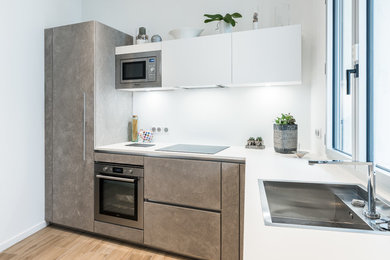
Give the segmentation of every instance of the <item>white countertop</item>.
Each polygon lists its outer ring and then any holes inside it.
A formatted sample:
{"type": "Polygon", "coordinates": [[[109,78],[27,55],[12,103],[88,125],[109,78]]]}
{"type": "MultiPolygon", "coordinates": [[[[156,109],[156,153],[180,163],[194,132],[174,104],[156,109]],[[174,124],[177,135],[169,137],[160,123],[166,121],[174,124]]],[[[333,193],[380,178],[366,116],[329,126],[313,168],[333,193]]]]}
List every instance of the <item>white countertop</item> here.
{"type": "Polygon", "coordinates": [[[192,158],[214,160],[239,161],[244,162],[246,157],[245,155],[246,149],[242,147],[232,146],[215,154],[208,154],[190,153],[178,152],[156,151],[158,149],[176,144],[168,143],[154,143],[153,142],[154,146],[148,147],[142,147],[126,146],[129,142],[124,143],[112,144],[110,145],[95,147],[95,151],[120,153],[140,155],[153,156],[171,157],[186,158],[192,158]]]}
{"type": "Polygon", "coordinates": [[[271,180],[314,182],[326,182],[356,184],[365,184],[347,170],[342,169],[338,166],[322,165],[310,166],[306,163],[310,155],[305,156],[304,159],[299,159],[292,155],[284,155],[273,152],[272,148],[263,150],[253,150],[242,147],[231,147],[214,155],[208,155],[162,152],[158,152],[154,150],[171,144],[158,144],[153,147],[144,148],[134,147],[126,147],[123,143],[94,148],[99,151],[158,156],[165,156],[169,154],[181,157],[229,160],[246,161],[245,190],[244,235],[244,260],[277,259],[313,259],[317,260],[324,259],[342,259],[365,260],[379,257],[385,259],[389,258],[387,248],[390,244],[390,236],[386,235],[351,232],[346,232],[286,227],[267,226],[264,224],[258,185],[258,179],[271,180]]]}

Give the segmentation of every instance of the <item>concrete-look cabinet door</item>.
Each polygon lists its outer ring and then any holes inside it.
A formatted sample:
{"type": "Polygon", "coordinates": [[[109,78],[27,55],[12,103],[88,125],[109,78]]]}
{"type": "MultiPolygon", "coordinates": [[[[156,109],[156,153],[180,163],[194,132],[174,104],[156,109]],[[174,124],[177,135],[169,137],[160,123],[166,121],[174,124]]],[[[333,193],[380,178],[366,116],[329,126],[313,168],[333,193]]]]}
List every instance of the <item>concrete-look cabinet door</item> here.
{"type": "Polygon", "coordinates": [[[240,259],[240,171],[239,164],[235,163],[222,163],[222,206],[221,229],[222,227],[221,236],[221,259],[226,260],[236,260],[240,259]]]}
{"type": "Polygon", "coordinates": [[[198,208],[217,210],[221,209],[221,162],[175,159],[166,159],[162,158],[144,157],[145,199],[149,199],[148,200],[198,208]]]}
{"type": "Polygon", "coordinates": [[[52,37],[53,59],[52,121],[53,127],[52,145],[53,217],[52,221],[58,224],[89,231],[93,231],[94,220],[93,215],[93,180],[94,104],[94,36],[95,26],[94,22],[84,23],[54,28],[52,37]]]}
{"type": "Polygon", "coordinates": [[[165,250],[202,259],[220,259],[220,214],[218,213],[198,210],[160,204],[145,202],[144,207],[144,244],[165,250]]]}

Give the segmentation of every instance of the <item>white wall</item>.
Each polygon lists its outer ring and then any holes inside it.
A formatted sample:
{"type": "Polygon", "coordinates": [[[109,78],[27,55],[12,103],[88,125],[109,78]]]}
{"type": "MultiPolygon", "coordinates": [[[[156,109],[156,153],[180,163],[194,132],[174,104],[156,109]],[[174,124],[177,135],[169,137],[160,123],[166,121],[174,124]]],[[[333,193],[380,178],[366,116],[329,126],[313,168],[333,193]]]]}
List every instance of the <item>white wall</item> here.
{"type": "Polygon", "coordinates": [[[192,1],[186,0],[164,0],[166,1],[154,0],[143,1],[135,0],[82,0],[83,4],[82,14],[84,20],[96,20],[133,35],[138,34],[138,27],[142,26],[146,27],[148,35],[160,34],[166,40],[171,38],[168,32],[173,29],[183,27],[196,27],[205,29],[206,30],[202,33],[206,35],[215,33],[216,23],[203,24],[205,13],[219,13],[223,14],[228,13],[238,12],[243,15],[243,19],[238,19],[238,23],[234,30],[242,30],[252,28],[252,19],[254,10],[260,13],[259,21],[260,27],[266,27],[276,25],[285,25],[292,20],[291,16],[294,9],[300,5],[299,12],[302,14],[308,10],[305,6],[313,0],[221,0],[196,0],[192,1]],[[305,5],[301,4],[305,1],[305,5]]]}
{"type": "Polygon", "coordinates": [[[37,230],[45,226],[44,217],[44,28],[81,21],[81,0],[70,0],[66,1],[54,0],[39,0],[35,1],[21,0],[2,1],[0,12],[0,30],[2,37],[0,43],[0,125],[0,166],[0,252],[8,247],[37,230]]]}
{"type": "Polygon", "coordinates": [[[240,20],[235,30],[251,30],[252,14],[256,9],[260,13],[260,27],[265,27],[292,24],[302,24],[303,44],[303,84],[298,86],[203,90],[185,90],[170,92],[134,93],[134,111],[139,117],[139,126],[144,129],[153,126],[167,126],[170,130],[169,135],[157,135],[155,141],[205,143],[243,145],[248,137],[261,135],[265,139],[266,145],[272,145],[272,129],[273,119],[281,113],[291,112],[297,119],[299,126],[299,141],[303,149],[311,149],[315,151],[322,151],[323,141],[314,137],[314,129],[325,129],[325,77],[324,73],[325,47],[325,4],[323,0],[239,0],[190,1],[170,0],[164,1],[152,0],[148,1],[122,0],[107,1],[101,0],[83,0],[83,19],[88,20],[95,19],[134,35],[139,26],[146,26],[149,36],[158,33],[165,39],[170,39],[168,32],[172,29],[184,26],[189,26],[205,28],[204,34],[214,33],[215,24],[203,24],[203,13],[213,13],[240,12],[245,17],[240,20]]]}
{"type": "Polygon", "coordinates": [[[273,119],[281,112],[290,112],[295,115],[299,126],[299,140],[303,147],[308,147],[311,141],[304,137],[309,135],[310,124],[310,113],[306,110],[310,105],[310,93],[305,86],[285,86],[277,87],[268,87],[250,88],[240,89],[234,88],[199,90],[180,90],[169,92],[160,92],[134,93],[133,112],[139,116],[139,127],[145,129],[153,125],[158,126],[167,126],[170,134],[156,135],[156,140],[163,142],[180,142],[233,145],[244,145],[249,136],[263,136],[266,145],[272,145],[272,136],[273,119]]]}

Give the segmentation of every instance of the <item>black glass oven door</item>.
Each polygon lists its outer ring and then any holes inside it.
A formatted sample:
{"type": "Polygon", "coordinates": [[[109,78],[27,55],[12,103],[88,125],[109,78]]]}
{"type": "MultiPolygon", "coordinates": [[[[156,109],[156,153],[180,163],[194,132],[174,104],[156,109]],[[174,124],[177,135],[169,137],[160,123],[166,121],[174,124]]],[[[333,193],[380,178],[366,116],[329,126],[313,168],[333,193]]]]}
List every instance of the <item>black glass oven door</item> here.
{"type": "Polygon", "coordinates": [[[122,81],[141,80],[146,80],[146,61],[123,61],[122,64],[122,81]]]}
{"type": "Polygon", "coordinates": [[[137,221],[137,181],[135,178],[133,182],[125,182],[121,181],[104,179],[100,179],[100,197],[99,201],[100,205],[99,210],[101,215],[102,214],[122,218],[133,220],[137,221]]]}

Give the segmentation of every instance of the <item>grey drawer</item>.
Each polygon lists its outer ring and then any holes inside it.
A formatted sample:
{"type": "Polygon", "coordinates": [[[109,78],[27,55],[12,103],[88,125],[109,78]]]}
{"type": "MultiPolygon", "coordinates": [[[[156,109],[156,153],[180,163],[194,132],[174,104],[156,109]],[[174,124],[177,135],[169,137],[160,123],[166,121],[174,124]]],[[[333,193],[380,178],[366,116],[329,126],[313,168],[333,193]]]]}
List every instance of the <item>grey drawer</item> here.
{"type": "Polygon", "coordinates": [[[96,221],[94,223],[94,229],[95,233],[96,233],[108,236],[119,239],[125,240],[131,242],[142,244],[144,239],[144,234],[143,230],[136,229],[117,225],[102,222],[96,221]]]}
{"type": "Polygon", "coordinates": [[[204,209],[221,210],[221,162],[172,159],[145,157],[144,162],[145,194],[145,198],[149,200],[204,209]]]}
{"type": "Polygon", "coordinates": [[[167,205],[145,202],[144,207],[145,212],[144,225],[144,243],[150,246],[193,257],[204,259],[220,259],[220,214],[212,212],[185,208],[167,205]]]}

